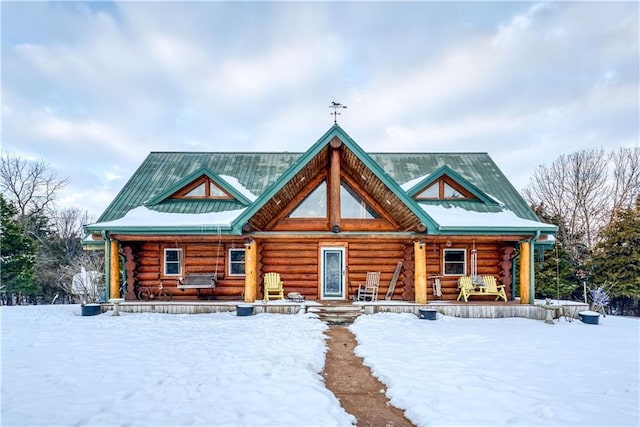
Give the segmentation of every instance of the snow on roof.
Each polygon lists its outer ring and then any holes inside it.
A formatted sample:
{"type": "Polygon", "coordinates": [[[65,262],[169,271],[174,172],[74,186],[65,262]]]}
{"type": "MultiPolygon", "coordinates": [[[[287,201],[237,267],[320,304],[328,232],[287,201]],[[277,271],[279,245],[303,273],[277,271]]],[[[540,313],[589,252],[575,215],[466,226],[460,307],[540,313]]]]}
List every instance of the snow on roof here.
{"type": "Polygon", "coordinates": [[[399,186],[406,192],[407,191],[408,191],[414,186],[428,177],[430,175],[425,175],[418,177],[407,182],[399,186]]]}
{"type": "Polygon", "coordinates": [[[250,191],[243,185],[241,184],[237,178],[231,176],[225,175],[219,175],[219,177],[223,179],[236,190],[248,199],[249,201],[254,202],[258,197],[250,191]]]}
{"type": "Polygon", "coordinates": [[[453,207],[447,208],[442,206],[432,205],[420,204],[423,210],[435,221],[442,227],[512,227],[535,228],[546,228],[553,227],[552,225],[536,221],[529,220],[518,217],[514,212],[508,210],[504,210],[500,212],[479,212],[467,210],[459,207],[453,207]]]}
{"type": "Polygon", "coordinates": [[[220,212],[216,212],[201,214],[190,214],[168,213],[153,211],[144,206],[140,206],[130,211],[122,218],[115,220],[94,224],[105,228],[114,227],[127,227],[146,226],[150,227],[159,226],[175,227],[186,226],[229,226],[245,209],[240,209],[220,212]]]}

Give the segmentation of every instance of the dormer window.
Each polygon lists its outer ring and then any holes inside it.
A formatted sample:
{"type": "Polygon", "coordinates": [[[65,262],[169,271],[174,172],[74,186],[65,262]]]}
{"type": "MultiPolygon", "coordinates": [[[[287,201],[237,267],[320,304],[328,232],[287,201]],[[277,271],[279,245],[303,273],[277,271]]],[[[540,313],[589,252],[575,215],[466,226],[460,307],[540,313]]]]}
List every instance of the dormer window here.
{"type": "Polygon", "coordinates": [[[188,199],[233,199],[233,197],[222,189],[207,176],[203,176],[174,194],[171,198],[188,199]]]}
{"type": "Polygon", "coordinates": [[[414,198],[418,199],[471,199],[475,198],[471,193],[467,191],[446,175],[444,175],[429,185],[424,189],[416,194],[414,198]]]}

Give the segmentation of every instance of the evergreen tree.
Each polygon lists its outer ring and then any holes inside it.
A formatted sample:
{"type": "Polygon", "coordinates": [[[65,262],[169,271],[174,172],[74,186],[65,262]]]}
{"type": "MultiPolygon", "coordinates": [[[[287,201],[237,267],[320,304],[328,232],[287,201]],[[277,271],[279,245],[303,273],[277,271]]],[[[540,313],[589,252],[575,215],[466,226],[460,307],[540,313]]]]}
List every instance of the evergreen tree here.
{"type": "Polygon", "coordinates": [[[555,247],[542,253],[540,259],[536,264],[535,293],[537,298],[550,298],[569,299],[577,297],[579,289],[579,280],[576,274],[581,263],[572,257],[572,251],[567,250],[565,246],[566,239],[563,238],[563,231],[567,228],[562,226],[562,219],[549,215],[545,212],[542,206],[534,206],[533,208],[542,221],[556,225],[559,229],[555,237],[555,247]]]}
{"type": "Polygon", "coordinates": [[[593,259],[593,271],[595,282],[601,285],[607,284],[609,293],[612,298],[612,306],[617,306],[623,311],[630,309],[639,314],[638,302],[640,301],[640,203],[635,207],[618,210],[614,215],[611,223],[602,230],[600,243],[595,248],[593,259]]]}
{"type": "Polygon", "coordinates": [[[8,303],[12,304],[12,295],[17,294],[19,304],[23,295],[36,295],[39,289],[34,280],[34,269],[36,261],[36,246],[33,240],[27,235],[23,226],[17,219],[17,209],[0,194],[0,227],[1,239],[0,274],[3,290],[6,294],[8,303]]]}
{"type": "Polygon", "coordinates": [[[35,281],[46,301],[52,300],[55,294],[60,291],[60,266],[66,263],[64,247],[64,243],[61,238],[52,227],[52,222],[49,217],[42,213],[34,213],[26,216],[22,221],[28,228],[28,233],[35,238],[37,246],[36,261],[34,269],[35,277],[35,281]]]}

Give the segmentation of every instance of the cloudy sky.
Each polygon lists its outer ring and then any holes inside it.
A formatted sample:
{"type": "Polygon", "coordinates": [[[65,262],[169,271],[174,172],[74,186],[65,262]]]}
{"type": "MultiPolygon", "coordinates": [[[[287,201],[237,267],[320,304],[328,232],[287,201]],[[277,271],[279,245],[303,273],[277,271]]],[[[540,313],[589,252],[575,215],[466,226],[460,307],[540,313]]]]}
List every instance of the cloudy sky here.
{"type": "Polygon", "coordinates": [[[333,124],[328,106],[333,100],[347,105],[338,122],[366,151],[457,151],[488,152],[518,190],[525,187],[535,167],[582,148],[637,146],[639,135],[639,2],[488,3],[386,2],[283,3],[167,2],[82,3],[76,2],[6,2],[2,2],[2,148],[23,157],[46,160],[54,170],[72,181],[59,196],[60,206],[83,208],[96,219],[150,151],[304,151],[333,124]]]}

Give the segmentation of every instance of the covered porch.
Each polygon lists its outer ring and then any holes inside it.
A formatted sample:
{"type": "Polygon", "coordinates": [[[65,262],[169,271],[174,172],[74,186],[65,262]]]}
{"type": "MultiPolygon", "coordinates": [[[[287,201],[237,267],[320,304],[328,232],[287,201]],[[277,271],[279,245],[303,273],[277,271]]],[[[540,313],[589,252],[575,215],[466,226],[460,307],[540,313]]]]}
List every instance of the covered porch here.
{"type": "MultiPolygon", "coordinates": [[[[266,302],[260,300],[250,303],[254,314],[266,313],[295,314],[302,312],[319,312],[327,308],[356,310],[363,314],[372,314],[385,312],[418,314],[420,309],[428,309],[435,310],[440,314],[448,316],[466,318],[495,318],[518,317],[539,320],[545,320],[548,308],[546,302],[542,300],[536,300],[534,304],[523,304],[517,299],[509,302],[478,301],[461,302],[435,301],[424,304],[401,301],[384,301],[362,302],[338,301],[325,302],[319,301],[291,302],[284,300],[278,300],[266,302]]],[[[239,305],[246,306],[246,302],[242,300],[232,301],[136,301],[119,302],[119,311],[127,313],[199,314],[203,314],[227,312],[235,312],[239,305]]],[[[562,301],[552,300],[551,305],[555,307],[555,317],[561,317],[578,318],[578,312],[589,309],[588,304],[572,301],[562,301]]],[[[100,308],[102,313],[114,310],[114,303],[103,303],[100,308]]]]}

